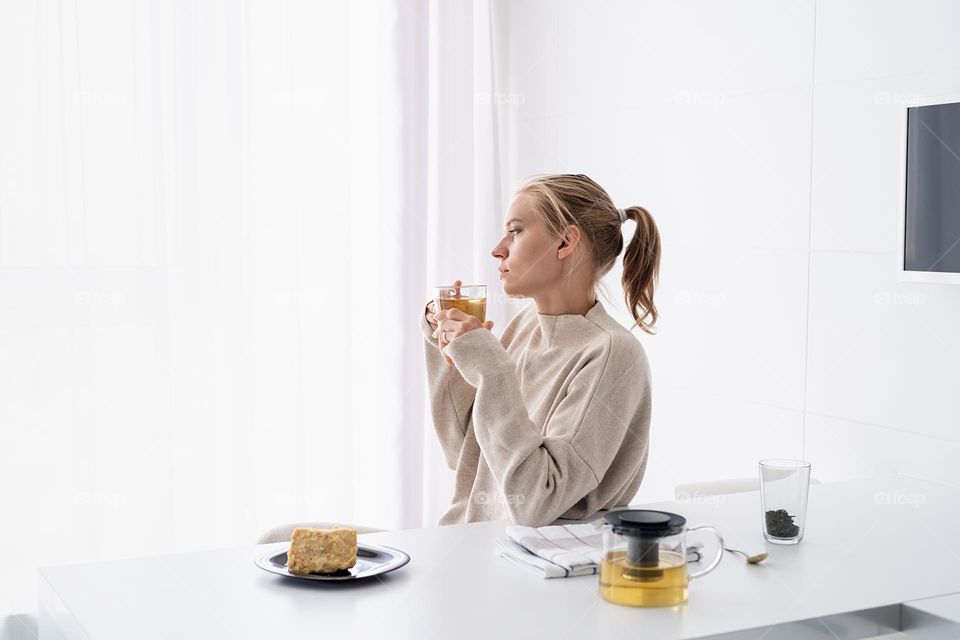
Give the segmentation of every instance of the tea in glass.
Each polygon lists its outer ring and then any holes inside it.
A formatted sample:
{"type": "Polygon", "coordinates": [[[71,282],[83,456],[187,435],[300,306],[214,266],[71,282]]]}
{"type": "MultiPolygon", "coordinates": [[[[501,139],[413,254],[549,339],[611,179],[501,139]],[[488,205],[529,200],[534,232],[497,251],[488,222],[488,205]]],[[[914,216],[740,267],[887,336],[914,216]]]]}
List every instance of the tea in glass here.
{"type": "Polygon", "coordinates": [[[436,304],[438,310],[457,309],[478,319],[481,323],[485,321],[486,301],[486,285],[465,285],[458,287],[449,286],[437,287],[436,304]]]}

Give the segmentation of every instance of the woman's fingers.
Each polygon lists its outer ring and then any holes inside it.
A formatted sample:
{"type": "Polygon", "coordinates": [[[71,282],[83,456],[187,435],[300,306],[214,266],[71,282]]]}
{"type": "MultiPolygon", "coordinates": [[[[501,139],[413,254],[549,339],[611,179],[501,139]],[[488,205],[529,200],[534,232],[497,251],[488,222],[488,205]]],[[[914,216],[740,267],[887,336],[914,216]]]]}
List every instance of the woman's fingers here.
{"type": "Polygon", "coordinates": [[[452,359],[443,352],[448,343],[444,342],[441,336],[438,340],[438,346],[440,351],[444,358],[447,365],[449,366],[453,365],[452,359]]]}
{"type": "Polygon", "coordinates": [[[433,336],[444,341],[444,344],[448,343],[458,336],[465,332],[465,328],[460,323],[456,323],[450,320],[441,322],[433,332],[433,336]]]}
{"type": "Polygon", "coordinates": [[[462,321],[448,318],[444,318],[441,316],[438,320],[434,333],[435,336],[447,331],[451,337],[455,335],[459,335],[465,332],[482,325],[477,320],[471,316],[467,316],[466,320],[462,321]]]}
{"type": "Polygon", "coordinates": [[[451,320],[459,322],[463,322],[473,317],[460,310],[455,308],[440,311],[436,316],[438,321],[451,320]]]}
{"type": "Polygon", "coordinates": [[[435,300],[431,300],[425,307],[425,317],[428,323],[436,329],[437,321],[436,314],[437,316],[436,302],[435,300]]]}
{"type": "Polygon", "coordinates": [[[433,337],[438,337],[444,331],[450,332],[450,338],[477,328],[484,328],[491,330],[494,325],[493,321],[488,320],[482,323],[474,317],[456,309],[440,312],[436,317],[437,321],[434,327],[433,337]]]}
{"type": "Polygon", "coordinates": [[[460,289],[462,285],[462,281],[458,279],[459,280],[455,280],[453,285],[455,290],[455,294],[458,298],[460,295],[460,289]]]}

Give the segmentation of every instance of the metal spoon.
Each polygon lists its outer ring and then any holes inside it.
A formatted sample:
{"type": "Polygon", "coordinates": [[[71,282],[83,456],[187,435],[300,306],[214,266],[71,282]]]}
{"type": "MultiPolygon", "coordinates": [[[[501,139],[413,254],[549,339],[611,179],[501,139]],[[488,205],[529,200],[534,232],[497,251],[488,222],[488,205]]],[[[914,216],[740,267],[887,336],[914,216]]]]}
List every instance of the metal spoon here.
{"type": "Polygon", "coordinates": [[[740,554],[745,557],[747,562],[751,564],[758,564],[764,560],[768,557],[768,553],[764,552],[757,554],[753,555],[749,555],[742,551],[730,548],[724,547],[726,551],[740,554]]]}

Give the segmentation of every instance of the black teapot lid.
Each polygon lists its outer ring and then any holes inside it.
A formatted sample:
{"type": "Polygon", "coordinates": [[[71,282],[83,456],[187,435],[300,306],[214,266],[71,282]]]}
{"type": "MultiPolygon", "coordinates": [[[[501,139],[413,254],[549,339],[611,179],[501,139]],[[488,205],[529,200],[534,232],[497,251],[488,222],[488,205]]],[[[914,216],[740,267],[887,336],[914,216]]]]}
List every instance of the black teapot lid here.
{"type": "Polygon", "coordinates": [[[663,537],[682,533],[686,520],[683,516],[665,511],[630,509],[605,513],[604,518],[613,528],[614,533],[631,536],[648,537],[663,537]]]}

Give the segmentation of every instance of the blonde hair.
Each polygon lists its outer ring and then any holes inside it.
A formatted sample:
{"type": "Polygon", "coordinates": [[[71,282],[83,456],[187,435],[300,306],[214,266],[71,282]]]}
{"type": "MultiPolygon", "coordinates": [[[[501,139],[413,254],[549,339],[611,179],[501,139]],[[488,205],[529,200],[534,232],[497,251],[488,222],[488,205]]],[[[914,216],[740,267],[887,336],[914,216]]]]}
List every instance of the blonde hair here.
{"type": "MultiPolygon", "coordinates": [[[[528,177],[516,192],[529,196],[533,207],[550,231],[560,237],[568,225],[576,225],[586,238],[595,271],[595,287],[600,280],[613,266],[624,245],[620,215],[607,192],[589,177],[581,174],[545,174],[528,177]]],[[[635,325],[650,335],[658,316],[653,298],[659,275],[661,248],[659,232],[650,213],[644,207],[632,206],[624,208],[627,219],[636,221],[636,229],[624,254],[622,282],[626,305],[635,320],[635,325]]]]}

